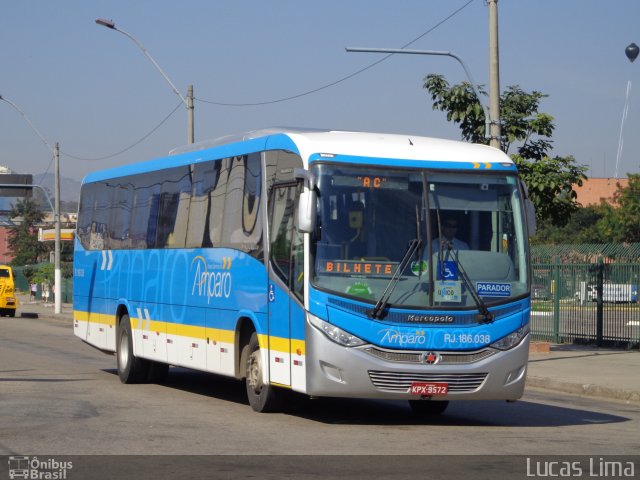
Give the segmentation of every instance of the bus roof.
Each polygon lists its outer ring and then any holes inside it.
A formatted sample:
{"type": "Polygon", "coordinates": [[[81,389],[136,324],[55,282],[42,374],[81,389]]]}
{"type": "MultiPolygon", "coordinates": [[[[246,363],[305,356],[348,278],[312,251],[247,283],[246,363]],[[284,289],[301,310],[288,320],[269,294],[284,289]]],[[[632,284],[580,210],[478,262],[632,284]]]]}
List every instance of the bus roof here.
{"type": "MultiPolygon", "coordinates": [[[[418,162],[442,162],[465,163],[471,169],[474,164],[490,167],[497,164],[508,170],[515,169],[513,161],[499,149],[479,144],[421,136],[396,134],[275,127],[226,136],[180,147],[171,151],[169,156],[92,173],[85,177],[84,182],[96,181],[204,161],[266,150],[289,150],[300,154],[306,167],[311,160],[316,160],[320,157],[339,156],[402,160],[414,165],[418,162]]],[[[401,162],[394,162],[394,166],[402,166],[401,162]]]]}

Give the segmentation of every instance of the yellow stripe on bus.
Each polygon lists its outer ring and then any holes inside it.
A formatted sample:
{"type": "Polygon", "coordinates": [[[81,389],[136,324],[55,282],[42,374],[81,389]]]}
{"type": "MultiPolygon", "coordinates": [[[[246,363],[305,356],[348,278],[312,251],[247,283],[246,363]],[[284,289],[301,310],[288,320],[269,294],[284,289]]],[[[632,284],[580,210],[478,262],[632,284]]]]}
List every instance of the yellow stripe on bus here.
{"type": "Polygon", "coordinates": [[[110,315],[94,313],[84,312],[78,311],[74,311],[73,318],[79,321],[84,321],[92,323],[115,326],[115,315],[110,315]]]}
{"type": "MultiPolygon", "coordinates": [[[[235,343],[235,332],[231,330],[220,329],[151,320],[143,318],[131,317],[132,329],[166,333],[169,336],[178,336],[213,341],[230,344],[235,343]]],[[[276,351],[305,356],[305,344],[304,340],[293,339],[259,334],[258,339],[261,348],[269,348],[276,351]]],[[[78,311],[74,311],[74,319],[85,322],[115,326],[115,315],[110,315],[78,311]]]]}

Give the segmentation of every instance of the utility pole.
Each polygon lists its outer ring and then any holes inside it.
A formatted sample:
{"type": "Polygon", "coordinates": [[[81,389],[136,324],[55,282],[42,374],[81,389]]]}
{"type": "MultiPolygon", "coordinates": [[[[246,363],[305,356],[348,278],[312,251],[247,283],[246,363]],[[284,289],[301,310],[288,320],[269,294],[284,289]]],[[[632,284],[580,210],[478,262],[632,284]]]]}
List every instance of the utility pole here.
{"type": "Polygon", "coordinates": [[[501,145],[500,109],[499,104],[500,95],[499,72],[499,55],[498,32],[498,10],[497,6],[498,0],[487,0],[489,11],[489,71],[490,75],[489,88],[490,105],[489,109],[491,122],[490,127],[491,135],[490,142],[490,146],[500,149],[501,145]]]}
{"type": "Polygon", "coordinates": [[[179,97],[187,109],[188,113],[188,121],[187,140],[189,144],[194,143],[194,115],[193,92],[193,86],[189,84],[187,96],[186,98],[180,93],[176,87],[142,43],[129,33],[116,27],[115,23],[111,20],[99,18],[94,21],[97,24],[118,32],[127,37],[134,42],[162,76],[172,89],[175,94],[179,97]]]}
{"type": "Polygon", "coordinates": [[[62,281],[60,260],[61,248],[61,236],[60,213],[60,189],[59,166],[59,145],[56,141],[54,148],[54,212],[55,234],[54,261],[54,314],[60,314],[62,301],[61,296],[61,281],[62,281]]]}
{"type": "MultiPolygon", "coordinates": [[[[0,95],[0,100],[5,102],[12,106],[24,119],[31,128],[45,145],[54,155],[54,192],[55,196],[53,209],[55,229],[54,266],[54,291],[55,301],[54,306],[56,315],[61,313],[61,280],[60,257],[60,199],[59,176],[59,145],[56,141],[54,149],[34,125],[23,111],[13,102],[0,95]]],[[[31,185],[31,187],[41,188],[45,196],[51,206],[50,200],[43,187],[36,185],[31,185]]]]}

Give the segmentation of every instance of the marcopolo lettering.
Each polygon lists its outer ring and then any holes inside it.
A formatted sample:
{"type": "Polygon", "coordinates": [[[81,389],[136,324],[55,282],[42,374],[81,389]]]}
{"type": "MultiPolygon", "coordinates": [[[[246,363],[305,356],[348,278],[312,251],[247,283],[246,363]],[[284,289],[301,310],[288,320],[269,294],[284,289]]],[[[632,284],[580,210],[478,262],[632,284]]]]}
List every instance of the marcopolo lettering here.
{"type": "Polygon", "coordinates": [[[479,295],[483,296],[506,297],[511,296],[511,283],[479,282],[476,282],[476,290],[479,295]]]}
{"type": "Polygon", "coordinates": [[[409,314],[406,318],[406,322],[417,323],[433,323],[437,324],[446,323],[454,323],[455,319],[454,315],[429,315],[409,314]]]}

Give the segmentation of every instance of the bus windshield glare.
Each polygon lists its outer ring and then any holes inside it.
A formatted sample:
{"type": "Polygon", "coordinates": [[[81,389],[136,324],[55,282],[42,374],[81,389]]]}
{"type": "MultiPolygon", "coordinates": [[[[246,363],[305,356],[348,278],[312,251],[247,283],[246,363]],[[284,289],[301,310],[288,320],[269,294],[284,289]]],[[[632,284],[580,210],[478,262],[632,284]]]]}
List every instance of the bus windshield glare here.
{"type": "Polygon", "coordinates": [[[528,290],[527,242],[523,219],[523,202],[516,175],[508,173],[446,173],[415,169],[379,170],[370,166],[319,164],[313,170],[318,180],[318,218],[312,246],[313,262],[312,282],[318,289],[374,303],[381,297],[386,289],[392,290],[388,302],[390,306],[403,308],[470,309],[498,304],[525,295],[528,290]]]}

